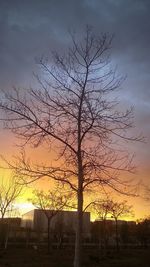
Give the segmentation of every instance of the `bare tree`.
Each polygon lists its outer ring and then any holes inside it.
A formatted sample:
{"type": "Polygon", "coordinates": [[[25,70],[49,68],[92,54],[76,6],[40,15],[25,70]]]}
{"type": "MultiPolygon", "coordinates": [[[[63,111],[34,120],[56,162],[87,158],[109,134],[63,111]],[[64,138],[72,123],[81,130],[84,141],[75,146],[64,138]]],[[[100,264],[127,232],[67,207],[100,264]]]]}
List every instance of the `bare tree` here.
{"type": "Polygon", "coordinates": [[[11,214],[16,210],[15,205],[14,205],[17,199],[21,194],[23,189],[23,186],[21,185],[19,180],[14,177],[9,178],[11,179],[6,179],[2,178],[0,182],[0,209],[1,219],[4,220],[2,219],[6,216],[11,216],[11,214]]]}
{"type": "Polygon", "coordinates": [[[34,206],[35,206],[39,209],[45,214],[47,221],[47,225],[48,243],[48,252],[50,252],[50,237],[51,227],[51,223],[53,219],[58,213],[66,208],[68,208],[72,207],[71,204],[71,193],[63,195],[59,188],[56,189],[50,192],[50,190],[47,192],[36,190],[33,192],[34,194],[33,198],[31,199],[30,200],[34,206]]]}
{"type": "Polygon", "coordinates": [[[137,239],[140,243],[143,246],[141,247],[147,248],[149,246],[150,238],[150,217],[146,217],[148,218],[140,219],[138,222],[136,228],[136,235],[137,239]]]}
{"type": "Polygon", "coordinates": [[[107,219],[110,214],[110,204],[109,200],[96,200],[94,204],[93,202],[94,211],[95,211],[98,218],[98,219],[102,220],[102,221],[107,219]]]}
{"type": "Polygon", "coordinates": [[[104,235],[104,239],[105,249],[106,247],[107,242],[106,231],[107,219],[112,218],[115,220],[115,226],[116,244],[117,250],[119,250],[119,239],[118,224],[118,220],[122,218],[123,217],[133,216],[133,209],[132,205],[128,205],[126,200],[120,202],[112,200],[107,197],[107,199],[105,200],[97,200],[93,206],[96,213],[99,219],[102,221],[104,230],[103,235],[104,235]]]}
{"type": "Polygon", "coordinates": [[[21,194],[23,189],[23,187],[19,182],[19,180],[14,177],[12,177],[8,179],[6,178],[1,178],[0,185],[0,211],[1,219],[0,223],[1,229],[1,245],[5,247],[6,249],[7,245],[8,238],[9,232],[9,220],[7,220],[7,224],[5,223],[4,222],[4,217],[9,217],[14,214],[14,213],[16,210],[15,203],[17,199],[21,194]]]}
{"type": "Polygon", "coordinates": [[[104,254],[106,253],[107,243],[107,220],[109,215],[110,217],[110,204],[108,200],[98,200],[93,204],[94,212],[96,213],[97,217],[101,222],[102,223],[98,226],[100,227],[99,232],[99,241],[100,249],[102,249],[102,243],[104,246],[104,254]]]}
{"type": "Polygon", "coordinates": [[[118,77],[110,62],[110,53],[112,37],[106,34],[97,37],[88,26],[81,40],[76,39],[75,35],[71,34],[72,45],[64,56],[54,52],[50,61],[46,58],[42,58],[37,62],[41,68],[41,75],[35,75],[40,85],[40,89],[34,89],[24,90],[14,89],[13,92],[5,92],[0,103],[0,109],[4,111],[6,116],[4,117],[5,127],[10,129],[20,138],[24,140],[22,145],[32,144],[35,147],[46,143],[49,152],[53,148],[57,152],[58,160],[47,164],[34,165],[27,161],[24,152],[16,163],[9,163],[9,167],[16,170],[19,176],[22,176],[26,180],[27,176],[32,181],[46,176],[59,181],[68,185],[76,192],[78,201],[78,214],[76,236],[74,267],[81,267],[83,205],[84,203],[83,193],[94,186],[108,186],[119,192],[123,192],[127,182],[119,179],[118,173],[121,171],[132,171],[131,160],[133,159],[123,149],[123,145],[119,146],[119,141],[134,141],[140,139],[129,135],[129,130],[132,126],[133,115],[131,109],[124,111],[119,111],[118,103],[115,99],[114,93],[120,86],[122,82],[122,78],[118,77]]]}
{"type": "Polygon", "coordinates": [[[118,219],[123,218],[121,217],[133,216],[133,209],[132,205],[128,205],[126,201],[119,202],[111,200],[110,202],[109,200],[109,205],[110,209],[109,213],[111,214],[112,218],[114,218],[115,222],[116,241],[116,247],[118,251],[119,249],[119,241],[118,224],[118,219]]]}

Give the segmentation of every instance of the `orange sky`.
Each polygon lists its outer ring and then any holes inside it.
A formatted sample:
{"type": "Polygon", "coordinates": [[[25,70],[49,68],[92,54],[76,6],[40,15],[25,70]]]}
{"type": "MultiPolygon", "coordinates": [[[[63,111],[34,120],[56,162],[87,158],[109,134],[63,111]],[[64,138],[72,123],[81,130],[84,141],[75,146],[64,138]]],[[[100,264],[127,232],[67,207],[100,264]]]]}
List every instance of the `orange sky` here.
{"type": "MultiPolygon", "coordinates": [[[[109,33],[115,35],[112,45],[112,64],[117,67],[119,74],[127,77],[122,85],[123,90],[118,93],[121,100],[121,107],[135,106],[135,126],[134,133],[142,133],[146,139],[146,143],[141,143],[129,144],[129,149],[136,154],[135,163],[137,170],[133,176],[135,180],[150,186],[150,72],[150,55],[149,50],[150,36],[149,1],[145,0],[140,1],[130,1],[112,1],[108,0],[102,1],[97,0],[93,1],[84,0],[72,1],[54,1],[53,5],[49,0],[40,1],[38,0],[22,1],[15,1],[9,0],[5,1],[1,1],[0,16],[1,21],[0,34],[2,40],[0,44],[0,57],[1,61],[0,68],[0,88],[7,91],[11,90],[13,85],[20,88],[28,88],[38,86],[33,77],[33,72],[38,73],[38,68],[34,60],[44,55],[49,57],[50,51],[57,50],[61,52],[70,44],[70,40],[68,36],[68,29],[75,30],[80,35],[86,25],[92,25],[96,35],[100,33],[109,33]]],[[[17,142],[9,131],[4,130],[0,123],[0,153],[8,159],[17,153],[17,149],[14,143],[17,142]]],[[[143,217],[150,214],[150,203],[141,198],[133,198],[129,197],[128,202],[134,205],[135,214],[135,218],[143,217]]],[[[52,156],[45,153],[44,149],[37,149],[31,154],[34,160],[48,161],[52,156]]],[[[19,201],[25,203],[31,192],[30,188],[19,201]]],[[[47,181],[41,181],[39,187],[46,188],[48,187],[47,181]]],[[[4,176],[4,171],[0,170],[0,174],[4,176]]],[[[121,194],[118,199],[124,198],[121,194]]],[[[9,175],[5,172],[5,176],[9,175]]]]}
{"type": "MultiPolygon", "coordinates": [[[[143,199],[139,197],[127,197],[123,195],[114,193],[113,194],[112,192],[111,197],[116,198],[116,196],[119,201],[126,199],[130,205],[133,205],[133,209],[135,214],[134,220],[150,215],[150,202],[146,201],[143,199]]],[[[33,185],[31,184],[20,197],[17,202],[19,203],[18,207],[22,210],[20,212],[21,214],[31,209],[33,207],[27,203],[32,194],[32,186],[35,190],[35,187],[39,188],[44,190],[45,188],[47,190],[51,188],[51,182],[49,179],[45,179],[40,181],[33,185]]],[[[18,150],[15,144],[16,140],[11,133],[6,132],[1,130],[0,135],[0,140],[1,154],[5,156],[6,158],[12,160],[10,159],[14,156],[13,155],[17,154],[17,150],[18,150]]],[[[132,175],[135,181],[141,180],[143,183],[143,181],[148,184],[149,180],[149,175],[150,167],[141,160],[141,156],[137,156],[136,161],[137,168],[136,173],[132,175]]],[[[39,148],[41,149],[30,149],[30,156],[32,160],[38,161],[42,160],[47,162],[51,158],[51,154],[47,154],[43,148],[39,148]]],[[[1,176],[5,177],[9,176],[9,172],[8,171],[0,170],[1,176]]],[[[139,144],[139,146],[143,146],[146,144],[139,144]]],[[[126,219],[134,219],[130,217],[126,219]]],[[[125,178],[124,174],[121,175],[125,178]]]]}

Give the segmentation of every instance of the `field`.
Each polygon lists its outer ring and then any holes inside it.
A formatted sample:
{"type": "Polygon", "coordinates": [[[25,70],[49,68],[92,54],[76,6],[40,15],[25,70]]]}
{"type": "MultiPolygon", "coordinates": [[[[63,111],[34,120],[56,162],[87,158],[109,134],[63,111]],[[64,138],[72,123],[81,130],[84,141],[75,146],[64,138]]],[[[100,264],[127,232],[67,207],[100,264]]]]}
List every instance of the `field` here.
{"type": "MultiPolygon", "coordinates": [[[[23,248],[9,248],[5,251],[0,251],[0,267],[73,267],[73,256],[74,252],[72,248],[57,249],[53,249],[49,255],[44,249],[40,250],[36,250],[33,248],[23,248]]],[[[150,267],[150,249],[130,249],[132,250],[126,249],[122,250],[118,253],[114,250],[107,251],[107,255],[99,255],[95,249],[88,249],[86,248],[83,253],[83,262],[82,267],[150,267]]]]}

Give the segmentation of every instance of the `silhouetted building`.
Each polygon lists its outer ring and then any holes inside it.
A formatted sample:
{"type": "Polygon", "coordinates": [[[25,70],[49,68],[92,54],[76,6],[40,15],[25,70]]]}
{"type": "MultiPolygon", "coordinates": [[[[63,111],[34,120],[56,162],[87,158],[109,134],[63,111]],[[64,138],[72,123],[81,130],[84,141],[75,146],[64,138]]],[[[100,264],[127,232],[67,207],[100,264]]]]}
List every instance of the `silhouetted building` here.
{"type": "MultiPolygon", "coordinates": [[[[60,227],[64,233],[75,233],[76,229],[77,216],[77,212],[75,211],[60,211],[52,218],[50,227],[52,231],[55,231],[60,230],[60,227]]],[[[25,213],[22,217],[22,227],[29,228],[35,231],[46,232],[47,230],[47,218],[43,210],[39,209],[35,209],[25,213]]],[[[83,233],[88,234],[90,234],[90,212],[84,212],[83,215],[83,233]]],[[[46,211],[50,216],[52,212],[51,210],[46,210],[46,211]]]]}

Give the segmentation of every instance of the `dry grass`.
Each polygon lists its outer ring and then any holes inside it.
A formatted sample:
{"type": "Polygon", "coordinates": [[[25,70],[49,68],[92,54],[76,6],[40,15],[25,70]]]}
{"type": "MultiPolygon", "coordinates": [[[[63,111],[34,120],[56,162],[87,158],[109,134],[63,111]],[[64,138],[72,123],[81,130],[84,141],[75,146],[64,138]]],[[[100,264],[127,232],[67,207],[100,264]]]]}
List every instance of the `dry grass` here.
{"type": "MultiPolygon", "coordinates": [[[[0,256],[0,267],[73,267],[73,257],[74,251],[71,249],[52,250],[51,254],[49,254],[44,250],[40,250],[36,251],[32,248],[28,249],[22,248],[10,248],[6,251],[1,251],[0,256]]],[[[141,249],[123,250],[118,254],[112,250],[107,253],[107,255],[98,255],[97,251],[90,249],[85,249],[83,257],[83,263],[82,267],[150,267],[150,249],[141,249]]]]}

